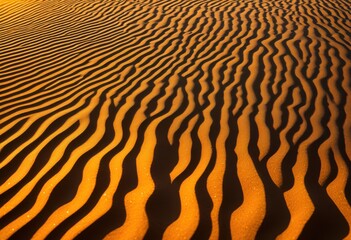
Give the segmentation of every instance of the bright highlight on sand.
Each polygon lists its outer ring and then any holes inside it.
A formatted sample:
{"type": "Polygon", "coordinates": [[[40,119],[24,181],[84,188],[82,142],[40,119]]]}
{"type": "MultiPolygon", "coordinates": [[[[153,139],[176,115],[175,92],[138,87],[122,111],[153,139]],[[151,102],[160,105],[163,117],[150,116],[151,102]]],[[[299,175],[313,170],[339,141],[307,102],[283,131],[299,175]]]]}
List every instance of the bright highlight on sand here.
{"type": "Polygon", "coordinates": [[[169,0],[1,0],[0,8],[0,239],[340,239],[351,239],[351,2],[347,0],[169,0]]]}

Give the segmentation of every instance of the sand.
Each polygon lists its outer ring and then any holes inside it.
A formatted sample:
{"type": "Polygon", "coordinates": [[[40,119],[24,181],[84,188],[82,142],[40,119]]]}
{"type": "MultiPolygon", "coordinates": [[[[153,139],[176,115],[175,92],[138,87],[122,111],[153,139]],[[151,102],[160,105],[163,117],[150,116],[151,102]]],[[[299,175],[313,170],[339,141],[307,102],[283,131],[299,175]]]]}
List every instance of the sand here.
{"type": "Polygon", "coordinates": [[[347,0],[332,1],[326,0],[195,0],[98,0],[1,0],[0,5],[0,239],[211,239],[351,239],[351,2],[347,0]]]}

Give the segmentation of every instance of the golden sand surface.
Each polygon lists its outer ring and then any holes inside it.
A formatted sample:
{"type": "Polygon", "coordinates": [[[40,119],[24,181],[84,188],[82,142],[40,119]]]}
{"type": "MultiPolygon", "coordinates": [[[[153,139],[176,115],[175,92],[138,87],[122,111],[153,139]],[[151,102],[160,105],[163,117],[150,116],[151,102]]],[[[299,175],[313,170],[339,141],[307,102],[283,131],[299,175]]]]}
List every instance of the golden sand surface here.
{"type": "Polygon", "coordinates": [[[0,0],[0,239],[287,239],[351,239],[351,0],[79,0],[0,0]]]}

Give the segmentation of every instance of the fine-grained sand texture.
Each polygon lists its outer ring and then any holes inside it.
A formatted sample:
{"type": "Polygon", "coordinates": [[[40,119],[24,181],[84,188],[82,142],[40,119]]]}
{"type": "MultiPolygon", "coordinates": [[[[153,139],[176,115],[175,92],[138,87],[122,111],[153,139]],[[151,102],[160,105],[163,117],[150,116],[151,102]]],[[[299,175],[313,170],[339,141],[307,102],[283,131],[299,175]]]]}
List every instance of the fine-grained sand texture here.
{"type": "Polygon", "coordinates": [[[172,239],[351,239],[351,0],[0,0],[0,239],[172,239]]]}

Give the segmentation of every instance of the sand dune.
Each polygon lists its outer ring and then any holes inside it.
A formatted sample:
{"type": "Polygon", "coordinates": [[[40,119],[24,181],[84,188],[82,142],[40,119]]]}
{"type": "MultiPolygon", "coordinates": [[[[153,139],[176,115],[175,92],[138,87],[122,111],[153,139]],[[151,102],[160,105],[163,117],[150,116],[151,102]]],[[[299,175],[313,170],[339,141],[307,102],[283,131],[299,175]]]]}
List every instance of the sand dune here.
{"type": "Polygon", "coordinates": [[[332,1],[300,0],[200,0],[121,0],[1,0],[0,8],[0,239],[191,239],[351,239],[351,2],[347,0],[332,1]]]}

